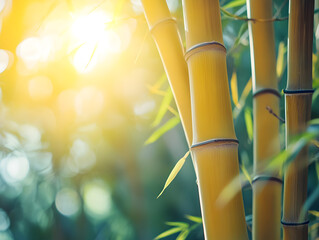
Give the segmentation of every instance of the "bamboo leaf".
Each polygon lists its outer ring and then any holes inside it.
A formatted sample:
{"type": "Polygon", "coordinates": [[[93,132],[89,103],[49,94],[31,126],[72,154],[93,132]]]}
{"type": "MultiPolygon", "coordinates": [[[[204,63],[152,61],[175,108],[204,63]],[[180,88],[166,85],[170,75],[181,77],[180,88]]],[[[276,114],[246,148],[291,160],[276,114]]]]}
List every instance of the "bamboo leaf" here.
{"type": "Polygon", "coordinates": [[[245,120],[247,133],[250,140],[250,142],[253,138],[253,123],[251,113],[251,109],[247,107],[246,109],[245,107],[245,120]]]}
{"type": "Polygon", "coordinates": [[[189,215],[186,215],[186,218],[191,221],[194,222],[198,223],[202,223],[202,219],[203,218],[189,215]]]}
{"type": "Polygon", "coordinates": [[[178,228],[173,228],[166,231],[162,233],[155,238],[157,240],[157,239],[161,239],[174,234],[181,231],[181,229],[177,227],[178,228]]]}
{"type": "Polygon", "coordinates": [[[319,218],[319,211],[311,210],[309,211],[308,212],[308,213],[314,216],[319,218]]]}
{"type": "Polygon", "coordinates": [[[319,182],[319,162],[316,162],[315,165],[317,176],[319,182]]]}
{"type": "Polygon", "coordinates": [[[250,174],[249,174],[247,169],[246,168],[244,164],[241,164],[240,167],[244,175],[251,185],[252,185],[252,180],[250,174]]]}
{"type": "Polygon", "coordinates": [[[309,208],[316,202],[319,197],[319,187],[317,184],[317,186],[310,196],[307,199],[302,207],[302,208],[300,215],[300,219],[304,219],[309,208]]]}
{"type": "Polygon", "coordinates": [[[233,115],[234,119],[238,119],[237,118],[240,113],[242,109],[245,104],[246,100],[248,96],[251,91],[252,85],[252,79],[250,78],[245,87],[243,91],[239,100],[239,103],[233,111],[233,115]]]}
{"type": "Polygon", "coordinates": [[[189,233],[189,230],[185,230],[181,232],[176,239],[177,240],[185,240],[187,237],[189,233]]]}
{"type": "Polygon", "coordinates": [[[184,228],[188,228],[189,226],[189,224],[184,222],[166,222],[165,224],[170,226],[184,228]]]}
{"type": "Polygon", "coordinates": [[[173,98],[173,95],[170,88],[169,87],[166,91],[165,95],[163,99],[160,107],[156,117],[153,123],[152,124],[153,127],[155,127],[159,125],[167,111],[173,98]]]}
{"type": "Polygon", "coordinates": [[[161,192],[157,197],[158,198],[160,197],[165,190],[174,179],[183,166],[185,162],[185,161],[188,156],[190,152],[189,150],[177,163],[174,167],[170,174],[169,175],[161,192]]]}
{"type": "Polygon", "coordinates": [[[233,1],[232,1],[228,3],[223,6],[224,9],[232,8],[244,5],[246,4],[246,0],[235,0],[233,1]]]}
{"type": "Polygon", "coordinates": [[[152,143],[159,139],[160,137],[168,131],[170,130],[180,123],[180,118],[178,117],[174,117],[169,120],[163,125],[152,133],[150,137],[146,140],[144,144],[147,145],[152,143]]]}
{"type": "Polygon", "coordinates": [[[231,81],[231,89],[232,99],[235,106],[239,105],[238,104],[238,91],[237,76],[236,72],[234,70],[230,83],[231,81]]]}
{"type": "Polygon", "coordinates": [[[286,64],[284,56],[287,50],[284,44],[284,42],[280,42],[278,49],[277,63],[276,68],[277,76],[279,80],[282,77],[286,64]]]}

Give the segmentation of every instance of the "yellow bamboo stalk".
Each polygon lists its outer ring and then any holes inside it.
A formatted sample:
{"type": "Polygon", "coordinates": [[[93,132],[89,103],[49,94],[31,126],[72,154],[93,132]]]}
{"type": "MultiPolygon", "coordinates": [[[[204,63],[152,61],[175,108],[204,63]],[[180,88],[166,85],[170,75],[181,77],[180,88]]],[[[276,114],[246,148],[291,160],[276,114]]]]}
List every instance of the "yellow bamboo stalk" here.
{"type": "MultiPolygon", "coordinates": [[[[183,0],[183,6],[185,22],[187,53],[185,57],[188,65],[191,91],[192,120],[193,124],[193,139],[192,152],[198,181],[205,239],[210,240],[218,239],[229,240],[236,240],[248,239],[241,190],[231,200],[223,204],[218,204],[217,200],[224,188],[239,175],[238,156],[238,147],[233,124],[226,65],[226,51],[223,45],[221,22],[218,0],[183,0]]],[[[236,183],[240,189],[239,179],[236,183]]]]}
{"type": "Polygon", "coordinates": [[[256,21],[249,21],[249,28],[253,89],[253,104],[254,126],[254,169],[253,192],[253,218],[252,233],[253,239],[260,240],[280,240],[281,197],[282,183],[278,175],[279,171],[271,173],[265,172],[264,169],[268,160],[276,155],[280,152],[279,127],[279,120],[269,113],[267,107],[279,116],[279,99],[280,95],[277,89],[275,46],[273,23],[269,21],[259,21],[260,19],[264,20],[272,18],[272,0],[247,0],[247,8],[248,18],[256,19],[256,21]]]}
{"type": "MultiPolygon", "coordinates": [[[[289,146],[291,140],[294,136],[303,132],[311,116],[312,88],[312,54],[313,28],[314,0],[290,0],[289,9],[290,14],[289,19],[288,46],[288,76],[287,87],[285,91],[286,117],[286,146],[289,146]]],[[[307,216],[301,217],[301,209],[307,197],[307,163],[308,159],[307,152],[307,147],[305,147],[288,167],[285,173],[284,186],[284,195],[283,218],[282,220],[284,240],[304,240],[308,239],[308,223],[307,216]]]]}
{"type": "Polygon", "coordinates": [[[172,17],[169,11],[166,1],[162,0],[142,0],[144,11],[150,30],[155,41],[159,52],[176,102],[180,115],[182,123],[188,144],[190,146],[192,139],[191,107],[190,102],[189,83],[187,66],[184,57],[184,50],[176,22],[172,17]]]}

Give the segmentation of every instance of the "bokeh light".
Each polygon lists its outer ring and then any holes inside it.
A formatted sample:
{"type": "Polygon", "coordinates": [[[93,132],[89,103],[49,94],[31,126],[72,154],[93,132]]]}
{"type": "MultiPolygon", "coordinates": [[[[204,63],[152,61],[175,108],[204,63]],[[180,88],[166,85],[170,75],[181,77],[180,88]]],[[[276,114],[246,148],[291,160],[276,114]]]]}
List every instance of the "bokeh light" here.
{"type": "Polygon", "coordinates": [[[77,192],[74,190],[70,188],[63,188],[57,193],[55,201],[55,205],[58,211],[62,214],[66,216],[73,216],[77,214],[79,212],[81,203],[80,198],[77,192]]]}
{"type": "Polygon", "coordinates": [[[53,91],[53,86],[51,81],[48,77],[44,76],[38,76],[29,80],[28,90],[31,98],[35,100],[42,100],[46,99],[50,97],[53,91]]]}
{"type": "Polygon", "coordinates": [[[21,154],[15,153],[17,154],[12,154],[8,155],[5,159],[2,160],[1,164],[2,168],[1,169],[2,175],[7,182],[10,183],[20,182],[26,178],[29,172],[29,162],[27,158],[22,154],[21,154]]]}
{"type": "Polygon", "coordinates": [[[9,56],[7,52],[7,51],[0,49],[0,73],[1,73],[6,70],[9,64],[9,56]]]}
{"type": "Polygon", "coordinates": [[[112,201],[111,202],[111,197],[109,191],[108,193],[108,189],[102,181],[99,181],[95,180],[97,181],[92,181],[85,184],[82,191],[83,192],[83,196],[85,207],[86,212],[90,215],[94,217],[101,218],[103,218],[110,214],[112,201]]]}
{"type": "Polygon", "coordinates": [[[6,231],[10,226],[10,220],[8,216],[5,211],[4,212],[1,208],[0,211],[0,231],[6,231]]]}

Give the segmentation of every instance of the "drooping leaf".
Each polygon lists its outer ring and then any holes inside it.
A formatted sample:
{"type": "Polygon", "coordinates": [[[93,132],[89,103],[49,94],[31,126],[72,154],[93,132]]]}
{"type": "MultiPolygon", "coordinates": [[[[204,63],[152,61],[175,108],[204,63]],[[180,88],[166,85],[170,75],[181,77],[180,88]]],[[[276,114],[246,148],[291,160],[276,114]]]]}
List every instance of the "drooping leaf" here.
{"type": "Polygon", "coordinates": [[[252,79],[250,78],[245,87],[243,91],[239,100],[239,104],[234,108],[233,113],[233,118],[236,120],[239,115],[243,107],[245,106],[246,100],[248,96],[251,91],[252,85],[252,79]]]}
{"type": "Polygon", "coordinates": [[[319,182],[319,162],[316,162],[315,165],[317,176],[319,182]]]}
{"type": "Polygon", "coordinates": [[[180,232],[181,230],[178,226],[177,228],[173,228],[166,231],[158,235],[155,239],[158,240],[156,239],[161,239],[167,237],[176,233],[180,232]]]}
{"type": "Polygon", "coordinates": [[[160,197],[165,190],[174,179],[183,166],[185,162],[185,161],[188,156],[190,152],[189,150],[177,163],[174,167],[170,174],[169,175],[161,192],[157,197],[158,198],[160,197]]]}
{"type": "Polygon", "coordinates": [[[186,218],[191,221],[197,223],[202,223],[202,218],[200,217],[188,215],[186,215],[186,218]]]}
{"type": "Polygon", "coordinates": [[[145,141],[144,145],[150,144],[156,141],[157,140],[164,134],[173,128],[180,123],[180,118],[178,117],[174,117],[169,120],[163,125],[152,133],[150,137],[145,141]]]}
{"type": "Polygon", "coordinates": [[[232,1],[224,5],[223,8],[226,9],[237,7],[241,6],[246,4],[246,0],[235,0],[233,1],[232,1]]]}
{"type": "Polygon", "coordinates": [[[238,104],[238,90],[237,79],[237,75],[235,71],[234,71],[232,76],[231,79],[230,84],[231,82],[231,89],[232,99],[235,106],[239,105],[238,104]]]}
{"type": "Polygon", "coordinates": [[[161,105],[154,121],[152,124],[153,128],[154,127],[158,126],[161,122],[164,116],[168,110],[168,109],[173,98],[173,96],[172,92],[170,88],[169,87],[166,91],[165,95],[162,101],[161,105]]]}
{"type": "Polygon", "coordinates": [[[250,140],[251,142],[253,138],[253,124],[251,110],[250,108],[246,107],[245,110],[245,121],[247,133],[250,140]]]}
{"type": "Polygon", "coordinates": [[[318,200],[319,196],[319,187],[318,184],[314,191],[310,194],[302,207],[302,209],[300,215],[300,219],[304,219],[306,215],[307,212],[314,203],[318,200]]]}

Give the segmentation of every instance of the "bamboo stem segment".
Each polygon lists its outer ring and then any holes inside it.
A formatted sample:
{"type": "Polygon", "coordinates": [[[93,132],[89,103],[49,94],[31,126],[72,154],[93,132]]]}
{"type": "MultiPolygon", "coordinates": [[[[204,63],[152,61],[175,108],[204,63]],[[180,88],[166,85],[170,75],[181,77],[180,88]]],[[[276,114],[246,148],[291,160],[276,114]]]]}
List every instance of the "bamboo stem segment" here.
{"type": "MultiPolygon", "coordinates": [[[[313,28],[314,0],[309,0],[305,1],[301,0],[290,0],[289,9],[290,13],[289,18],[288,47],[288,74],[287,89],[285,90],[286,118],[286,146],[289,146],[293,137],[305,131],[307,122],[309,121],[311,116],[312,90],[312,52],[313,28]]],[[[308,164],[307,147],[304,147],[293,162],[287,168],[285,173],[283,217],[282,222],[284,240],[304,240],[308,239],[308,224],[307,215],[304,219],[300,216],[302,207],[307,197],[307,182],[308,164]]]]}
{"type": "MultiPolygon", "coordinates": [[[[217,203],[218,198],[227,185],[239,175],[238,156],[238,146],[234,130],[227,76],[226,61],[226,52],[223,44],[221,22],[218,0],[183,0],[183,6],[185,22],[187,52],[185,57],[188,65],[190,82],[193,132],[193,145],[192,150],[196,173],[198,181],[205,239],[210,240],[218,239],[229,240],[237,239],[242,240],[248,240],[241,190],[233,198],[222,206],[217,203]]],[[[237,186],[240,190],[240,183],[238,179],[237,186]]]]}
{"type": "MultiPolygon", "coordinates": [[[[249,21],[249,30],[252,72],[253,88],[253,105],[254,127],[254,174],[255,176],[253,184],[253,220],[252,235],[254,240],[280,240],[281,199],[281,195],[282,185],[280,180],[279,171],[270,173],[265,172],[266,162],[280,152],[279,127],[279,120],[269,113],[268,109],[275,113],[279,114],[279,103],[280,95],[277,89],[276,62],[275,51],[275,40],[274,35],[273,22],[257,22],[249,21]]],[[[247,8],[248,18],[259,19],[272,19],[272,0],[247,0],[247,8]]]]}
{"type": "Polygon", "coordinates": [[[176,104],[178,108],[188,145],[189,147],[192,142],[191,104],[190,100],[189,83],[187,66],[184,57],[184,50],[180,36],[177,28],[177,24],[170,14],[166,1],[160,0],[142,0],[145,15],[151,32],[161,57],[175,100],[176,104]]]}

